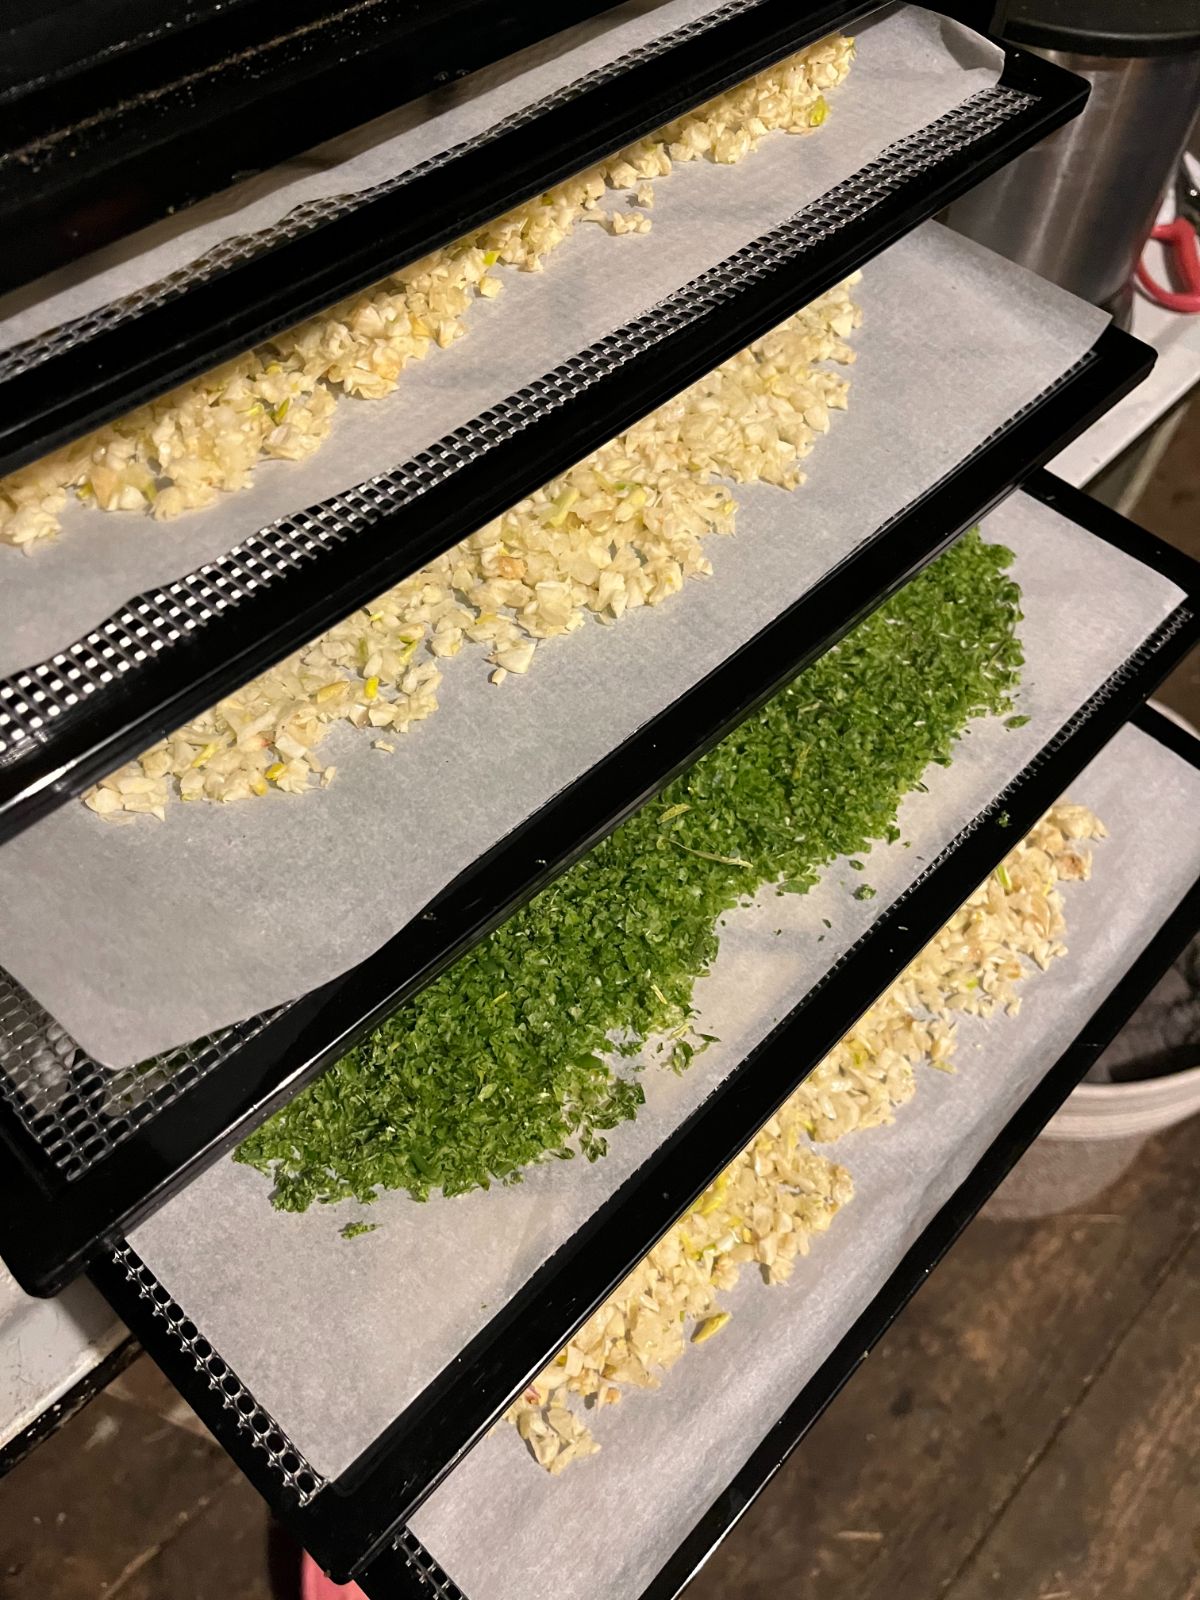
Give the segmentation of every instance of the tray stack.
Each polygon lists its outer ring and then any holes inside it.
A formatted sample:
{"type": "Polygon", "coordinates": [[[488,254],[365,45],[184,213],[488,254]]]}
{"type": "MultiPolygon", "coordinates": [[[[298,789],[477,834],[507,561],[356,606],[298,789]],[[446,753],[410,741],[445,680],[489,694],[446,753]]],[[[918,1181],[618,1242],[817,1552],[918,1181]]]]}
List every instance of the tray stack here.
{"type": "Polygon", "coordinates": [[[11,85],[0,84],[0,160],[38,151],[37,176],[6,191],[7,220],[24,230],[0,308],[0,472],[14,475],[177,388],[357,296],[834,32],[857,33],[857,62],[799,140],[768,133],[743,159],[679,161],[650,197],[615,190],[537,274],[506,273],[504,294],[380,399],[342,401],[322,450],[258,467],[249,486],[154,526],[68,504],[59,536],[27,552],[0,547],[0,1256],[26,1293],[51,1296],[84,1271],[317,1561],[372,1595],[677,1594],[1197,927],[1200,845],[1186,825],[1200,785],[1200,746],[1142,705],[1200,633],[1200,568],[1044,471],[1045,464],[1145,376],[1153,355],[1095,311],[930,220],[950,201],[1080,111],[1086,86],[1053,65],[987,38],[973,9],[693,0],[560,9],[553,34],[533,7],[303,7],[279,36],[255,0],[168,17],[152,0],[130,0],[120,40],[64,39],[17,15],[11,85]],[[903,803],[893,843],[832,867],[808,893],[730,910],[689,1024],[707,1047],[678,1075],[644,1066],[642,1113],[610,1133],[604,1160],[537,1164],[517,1183],[453,1199],[381,1193],[360,1242],[354,1207],[273,1211],[263,1175],[228,1158],[232,1149],[864,623],[983,520],[983,537],[1009,547],[1021,595],[1019,716],[978,721],[903,803]],[[768,484],[738,487],[738,530],[711,577],[614,628],[585,624],[523,683],[462,692],[384,759],[334,734],[340,773],[328,790],[105,823],[80,803],[89,788],[577,465],[862,269],[854,383],[793,500],[768,484]],[[854,1207],[778,1292],[740,1290],[733,1327],[661,1388],[596,1419],[601,1454],[547,1477],[497,1420],[713,1185],[1055,802],[1069,794],[1109,822],[1094,881],[1071,889],[1071,979],[1039,976],[1019,1017],[961,1024],[979,1059],[865,1142],[854,1207]],[[106,86],[98,62],[114,47],[118,66],[182,109],[170,120],[106,86]],[[269,130],[248,169],[235,135],[249,113],[269,130]],[[635,200],[644,237],[612,242],[635,200]]]}

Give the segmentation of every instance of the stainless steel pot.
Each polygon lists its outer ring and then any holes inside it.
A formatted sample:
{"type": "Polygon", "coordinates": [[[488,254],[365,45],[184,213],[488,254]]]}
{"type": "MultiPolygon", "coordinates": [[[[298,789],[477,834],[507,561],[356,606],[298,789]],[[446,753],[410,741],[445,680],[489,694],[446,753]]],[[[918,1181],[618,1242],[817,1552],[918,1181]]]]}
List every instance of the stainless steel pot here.
{"type": "Polygon", "coordinates": [[[1076,0],[1058,10],[1046,0],[1033,0],[996,23],[1005,35],[1089,80],[1092,90],[1084,113],[948,208],[947,221],[959,231],[1125,319],[1132,297],[1132,275],[1200,108],[1200,0],[1165,7],[1122,5],[1128,30],[1116,36],[1089,22],[1109,7],[1076,0]],[[1176,21],[1192,18],[1194,38],[1181,26],[1172,37],[1136,33],[1140,12],[1174,10],[1176,21]]]}

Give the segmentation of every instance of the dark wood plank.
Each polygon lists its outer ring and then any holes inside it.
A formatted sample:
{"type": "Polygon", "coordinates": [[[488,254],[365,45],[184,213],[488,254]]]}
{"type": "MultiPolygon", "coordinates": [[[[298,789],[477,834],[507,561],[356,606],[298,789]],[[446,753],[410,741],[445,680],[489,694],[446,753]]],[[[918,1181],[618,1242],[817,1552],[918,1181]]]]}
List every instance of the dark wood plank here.
{"type": "MultiPolygon", "coordinates": [[[[1023,1476],[1153,1296],[1200,1220],[1200,1123],[1199,1119],[1145,1148],[1136,1166],[1086,1211],[1032,1223],[976,1221],[762,1497],[687,1591],[692,1600],[933,1600],[943,1594],[1023,1480],[1023,1476]]],[[[1136,1600],[1175,1600],[1147,1589],[1136,1600]]],[[[1013,1589],[1003,1600],[1025,1600],[1013,1589]]]]}
{"type": "MultiPolygon", "coordinates": [[[[1090,1391],[1062,1427],[949,1592],[946,1600],[1090,1600],[1185,1600],[1200,1585],[1200,1236],[1198,1232],[1189,1250],[1169,1274],[1090,1391]]],[[[1086,1303],[1079,1306],[1082,1321],[1092,1313],[1086,1303]]]]}
{"type": "Polygon", "coordinates": [[[179,1533],[123,1584],[112,1600],[276,1600],[299,1600],[299,1551],[285,1549],[273,1527],[267,1507],[247,1481],[239,1477],[222,1489],[202,1515],[188,1522],[179,1533]]]}
{"type": "Polygon", "coordinates": [[[102,1394],[0,1482],[0,1597],[4,1600],[86,1600],[123,1593],[130,1579],[191,1521],[202,1516],[216,1496],[239,1475],[217,1444],[107,1395],[102,1394]]]}
{"type": "Polygon", "coordinates": [[[211,1442],[211,1436],[201,1420],[148,1355],[143,1354],[110,1384],[108,1391],[110,1396],[190,1432],[207,1442],[211,1442]]]}

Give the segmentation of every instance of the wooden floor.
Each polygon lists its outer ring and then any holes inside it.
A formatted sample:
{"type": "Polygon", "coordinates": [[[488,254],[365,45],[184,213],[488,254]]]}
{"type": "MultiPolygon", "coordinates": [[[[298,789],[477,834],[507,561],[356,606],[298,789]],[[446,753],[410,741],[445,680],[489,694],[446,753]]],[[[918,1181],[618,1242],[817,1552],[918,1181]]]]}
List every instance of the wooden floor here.
{"type": "Polygon", "coordinates": [[[688,1600],[1061,1600],[1196,1600],[1200,1589],[1200,1118],[1144,1149],[1134,1169],[1086,1210],[1029,1224],[977,1220],[689,1591],[688,1600]]]}
{"type": "MultiPolygon", "coordinates": [[[[1145,1147],[1129,1172],[1088,1208],[1038,1223],[974,1223],[777,1478],[689,1589],[688,1600],[1200,1600],[1200,1123],[1200,1117],[1145,1147]]],[[[297,1600],[296,1554],[272,1527],[259,1499],[143,1357],[124,1377],[0,1483],[0,1600],[297,1600]]],[[[1137,518],[1200,555],[1200,404],[1195,404],[1137,518]]],[[[1163,697],[1200,724],[1200,658],[1178,673],[1163,697]]]]}

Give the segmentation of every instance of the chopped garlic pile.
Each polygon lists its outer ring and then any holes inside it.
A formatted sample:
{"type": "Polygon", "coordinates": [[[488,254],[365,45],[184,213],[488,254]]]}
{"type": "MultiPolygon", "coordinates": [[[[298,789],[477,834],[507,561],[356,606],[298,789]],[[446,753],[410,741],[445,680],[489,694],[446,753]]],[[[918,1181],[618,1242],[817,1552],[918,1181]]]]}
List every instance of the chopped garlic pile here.
{"type": "Polygon", "coordinates": [[[733,531],[737,504],[718,478],[793,488],[804,480],[799,464],[847,401],[848,381],[821,363],[850,364],[855,357],[845,338],[861,320],[848,283],[838,286],[498,519],[112,775],[84,797],[91,809],[114,821],[142,812],[162,818],[171,797],[230,801],[267,793],[272,786],[295,793],[335,776],[315,752],[331,725],[341,720],[382,734],[375,747],[386,755],[389,734],[404,732],[436,711],[443,662],[471,642],[485,648],[495,682],[529,669],[539,641],[577,630],[590,614],[609,622],[642,605],[656,605],[679,591],[686,579],[711,573],[704,538],[733,531]]]}
{"type": "Polygon", "coordinates": [[[733,164],[748,155],[769,132],[808,133],[825,121],[829,109],[823,93],[845,79],[853,54],[853,41],[836,34],[762,73],[601,164],[403,270],[323,315],[0,481],[0,540],[29,550],[58,531],[69,494],[103,509],[141,511],[162,519],[212,502],[220,492],[244,488],[261,458],[300,460],[312,454],[328,435],[339,393],[375,398],[392,392],[404,367],[464,336],[466,315],[475,300],[500,293],[499,265],[535,272],[581,222],[597,222],[614,234],[649,231],[654,180],[670,173],[674,162],[701,159],[733,164]],[[609,189],[627,193],[631,207],[611,210],[600,203],[609,189]]]}
{"type": "Polygon", "coordinates": [[[690,1214],[666,1234],[661,1241],[506,1413],[538,1462],[554,1474],[599,1447],[582,1417],[567,1404],[568,1393],[600,1407],[620,1400],[623,1386],[655,1388],[659,1371],[672,1367],[690,1343],[701,1343],[721,1330],[731,1314],[718,1308],[718,1295],[736,1284],[743,1263],[757,1262],[767,1283],[787,1280],[797,1255],[807,1254],[811,1235],[827,1230],[838,1209],[853,1197],[847,1172],[801,1145],[805,1120],[789,1102],[706,1192],[690,1214]]]}
{"type": "Polygon", "coordinates": [[[922,1061],[950,1071],[958,1012],[988,1018],[1001,1008],[1014,1015],[1021,1004],[1015,988],[1035,964],[1041,970],[1065,953],[1063,903],[1056,883],[1088,878],[1092,859],[1082,842],[1106,835],[1100,821],[1084,807],[1063,802],[1050,811],[945,926],[893,986],[824,1060],[682,1221],[671,1230],[505,1414],[538,1462],[553,1474],[600,1448],[583,1418],[569,1401],[602,1407],[620,1400],[623,1387],[653,1388],[689,1346],[717,1334],[732,1315],[719,1307],[719,1295],[735,1286],[743,1263],[755,1262],[767,1283],[786,1281],[813,1234],[825,1231],[854,1192],[849,1174],[800,1142],[804,1136],[821,1141],[890,1121],[893,1110],[915,1094],[914,1066],[922,1061]]]}
{"type": "Polygon", "coordinates": [[[846,1132],[890,1122],[893,1110],[915,1094],[914,1065],[922,1061],[947,1069],[955,1044],[955,1015],[962,1014],[988,1018],[1001,1008],[1013,1016],[1020,1010],[1017,986],[1028,973],[1028,960],[1042,970],[1066,950],[1059,937],[1065,929],[1062,898],[1055,884],[1088,878],[1092,859],[1082,841],[1106,836],[1102,824],[1084,807],[1062,802],[1053,808],[972,896],[903,975],[805,1081],[797,1096],[806,1109],[806,1130],[818,1143],[836,1139],[846,1132]]]}

